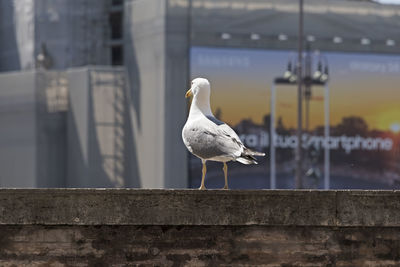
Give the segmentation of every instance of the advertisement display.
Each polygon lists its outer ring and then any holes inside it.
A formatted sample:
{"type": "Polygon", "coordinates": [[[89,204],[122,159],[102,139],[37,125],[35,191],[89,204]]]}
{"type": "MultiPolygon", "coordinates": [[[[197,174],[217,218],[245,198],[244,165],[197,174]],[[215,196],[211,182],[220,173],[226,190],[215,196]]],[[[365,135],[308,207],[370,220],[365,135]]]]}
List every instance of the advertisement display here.
{"type": "MultiPolygon", "coordinates": [[[[312,86],[308,103],[303,102],[303,128],[302,142],[304,150],[303,167],[304,171],[303,184],[305,188],[323,188],[324,170],[324,147],[329,146],[330,180],[330,189],[393,189],[400,188],[400,56],[388,54],[326,52],[322,51],[317,53],[312,51],[311,75],[320,70],[319,65],[329,74],[328,86],[330,90],[329,105],[329,140],[325,143],[324,132],[324,103],[325,99],[323,86],[312,86]]],[[[228,176],[231,188],[270,188],[270,136],[271,88],[276,78],[284,76],[285,71],[296,65],[295,60],[297,56],[293,51],[203,47],[191,47],[191,78],[201,77],[209,79],[211,86],[211,107],[215,117],[229,124],[237,133],[245,145],[256,150],[265,152],[266,156],[259,159],[259,165],[243,165],[237,162],[229,162],[228,176]]],[[[294,158],[297,141],[297,86],[277,84],[275,88],[275,148],[276,188],[294,188],[295,163],[294,158]]],[[[206,188],[223,188],[224,181],[221,163],[207,162],[206,188]]],[[[201,172],[201,161],[190,154],[190,184],[193,188],[200,186],[201,172]]]]}

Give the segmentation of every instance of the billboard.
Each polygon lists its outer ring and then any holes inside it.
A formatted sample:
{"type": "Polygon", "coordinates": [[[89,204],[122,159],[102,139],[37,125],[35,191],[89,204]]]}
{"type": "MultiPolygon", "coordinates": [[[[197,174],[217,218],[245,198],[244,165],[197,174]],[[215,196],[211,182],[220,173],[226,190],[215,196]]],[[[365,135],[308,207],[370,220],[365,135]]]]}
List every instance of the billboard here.
{"type": "MultiPolygon", "coordinates": [[[[380,54],[323,52],[323,63],[329,65],[330,111],[330,136],[328,144],[330,151],[330,188],[389,189],[400,188],[400,56],[396,55],[380,54]]],[[[269,134],[270,130],[270,96],[272,83],[276,77],[282,76],[290,60],[297,56],[291,51],[263,50],[235,48],[191,47],[191,78],[204,77],[211,82],[211,107],[215,116],[230,125],[237,133],[246,146],[267,153],[266,157],[260,159],[258,165],[248,166],[235,162],[228,163],[228,175],[231,188],[269,188],[270,184],[269,148],[271,141],[269,134]]],[[[276,158],[277,188],[294,188],[294,154],[297,141],[296,135],[297,119],[297,86],[279,85],[276,90],[276,114],[275,125],[277,136],[274,142],[276,149],[276,158]]],[[[315,86],[312,90],[308,115],[303,111],[303,125],[307,118],[309,122],[302,137],[305,157],[303,164],[304,172],[304,186],[308,188],[323,188],[324,137],[324,88],[315,86]]],[[[224,182],[221,163],[207,162],[206,188],[218,188],[223,186],[224,182]]],[[[201,161],[191,154],[189,163],[191,187],[199,187],[201,174],[201,161]]],[[[313,65],[312,73],[317,68],[313,65]]]]}

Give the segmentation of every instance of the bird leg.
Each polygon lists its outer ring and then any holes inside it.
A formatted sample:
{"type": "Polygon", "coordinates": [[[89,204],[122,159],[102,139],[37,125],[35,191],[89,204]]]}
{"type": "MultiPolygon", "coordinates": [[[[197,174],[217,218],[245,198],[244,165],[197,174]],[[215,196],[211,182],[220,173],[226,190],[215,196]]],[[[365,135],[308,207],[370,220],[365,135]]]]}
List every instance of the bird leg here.
{"type": "Polygon", "coordinates": [[[223,162],[224,165],[223,168],[225,180],[225,185],[223,189],[228,189],[228,185],[227,172],[227,168],[228,170],[226,162],[223,162]]]}
{"type": "Polygon", "coordinates": [[[205,190],[206,188],[204,184],[206,172],[207,171],[206,166],[206,161],[202,161],[202,166],[203,164],[202,171],[202,176],[201,185],[199,189],[200,190],[205,190]]]}

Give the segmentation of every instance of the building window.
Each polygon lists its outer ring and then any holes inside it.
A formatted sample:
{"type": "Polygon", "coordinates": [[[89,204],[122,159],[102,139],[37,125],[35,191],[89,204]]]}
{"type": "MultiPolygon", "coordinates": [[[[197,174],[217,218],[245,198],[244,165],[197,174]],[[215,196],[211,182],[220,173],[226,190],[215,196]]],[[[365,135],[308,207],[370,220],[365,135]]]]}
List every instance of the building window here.
{"type": "Polygon", "coordinates": [[[111,9],[109,15],[110,38],[111,60],[111,65],[123,65],[123,0],[113,0],[112,2],[111,9]]]}
{"type": "Polygon", "coordinates": [[[114,40],[122,39],[123,35],[123,13],[121,12],[114,12],[110,14],[109,18],[110,22],[111,34],[111,39],[114,40]]]}
{"type": "Polygon", "coordinates": [[[112,65],[123,65],[123,49],[122,45],[111,46],[111,53],[112,65]]]}
{"type": "Polygon", "coordinates": [[[123,0],[112,0],[112,5],[114,6],[118,6],[123,4],[123,0]]]}

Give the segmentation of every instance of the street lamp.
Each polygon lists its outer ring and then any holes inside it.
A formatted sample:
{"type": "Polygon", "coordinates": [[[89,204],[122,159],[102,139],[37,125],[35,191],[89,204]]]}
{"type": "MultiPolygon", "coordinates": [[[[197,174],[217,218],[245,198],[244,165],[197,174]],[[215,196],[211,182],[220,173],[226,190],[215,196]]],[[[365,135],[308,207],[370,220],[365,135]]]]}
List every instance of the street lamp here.
{"type": "MultiPolygon", "coordinates": [[[[296,66],[297,76],[293,75],[291,69],[291,62],[288,66],[288,69],[284,76],[276,78],[271,88],[271,116],[270,131],[271,137],[270,154],[271,189],[274,189],[276,185],[275,158],[275,147],[274,143],[276,138],[274,122],[275,118],[275,85],[280,84],[297,84],[298,88],[297,104],[297,145],[295,153],[296,170],[295,179],[295,186],[298,190],[303,187],[302,180],[303,173],[302,160],[302,104],[303,92],[302,88],[305,83],[310,87],[309,90],[311,94],[311,86],[314,81],[310,76],[311,68],[306,70],[306,75],[304,78],[302,69],[303,61],[303,0],[299,0],[299,12],[298,35],[298,58],[296,66]]],[[[329,90],[327,85],[328,73],[327,68],[324,78],[324,82],[320,79],[316,81],[320,85],[325,85],[325,95],[326,93],[325,102],[325,177],[324,188],[329,188],[329,152],[328,147],[329,125],[329,90]]],[[[279,35],[279,40],[282,41],[288,40],[286,36],[279,35]]],[[[315,41],[314,35],[312,38],[308,38],[309,41],[315,41]]],[[[311,59],[309,63],[311,66],[311,59]]]]}
{"type": "MultiPolygon", "coordinates": [[[[288,60],[287,68],[283,75],[275,78],[271,88],[271,93],[270,104],[271,108],[270,115],[270,134],[271,138],[270,149],[270,185],[271,189],[276,189],[276,171],[275,148],[276,133],[275,130],[275,115],[276,93],[276,86],[283,85],[297,85],[301,82],[305,87],[305,92],[304,97],[306,101],[306,128],[308,129],[309,112],[308,105],[308,101],[311,99],[313,86],[325,86],[325,95],[324,99],[325,109],[324,146],[325,150],[324,159],[324,189],[329,189],[330,178],[329,175],[329,95],[328,78],[329,80],[328,63],[326,58],[319,55],[316,71],[311,76],[312,62],[312,57],[309,50],[304,58],[305,74],[301,76],[301,81],[298,80],[298,76],[292,70],[293,65],[292,60],[288,60]]],[[[300,184],[296,173],[296,188],[300,188],[302,186],[302,182],[301,178],[304,173],[302,164],[299,171],[300,175],[300,184]]],[[[300,134],[297,139],[298,145],[301,141],[302,135],[300,134]]],[[[301,99],[302,102],[303,95],[300,95],[301,99]]],[[[301,63],[303,66],[303,59],[301,63]]]]}

